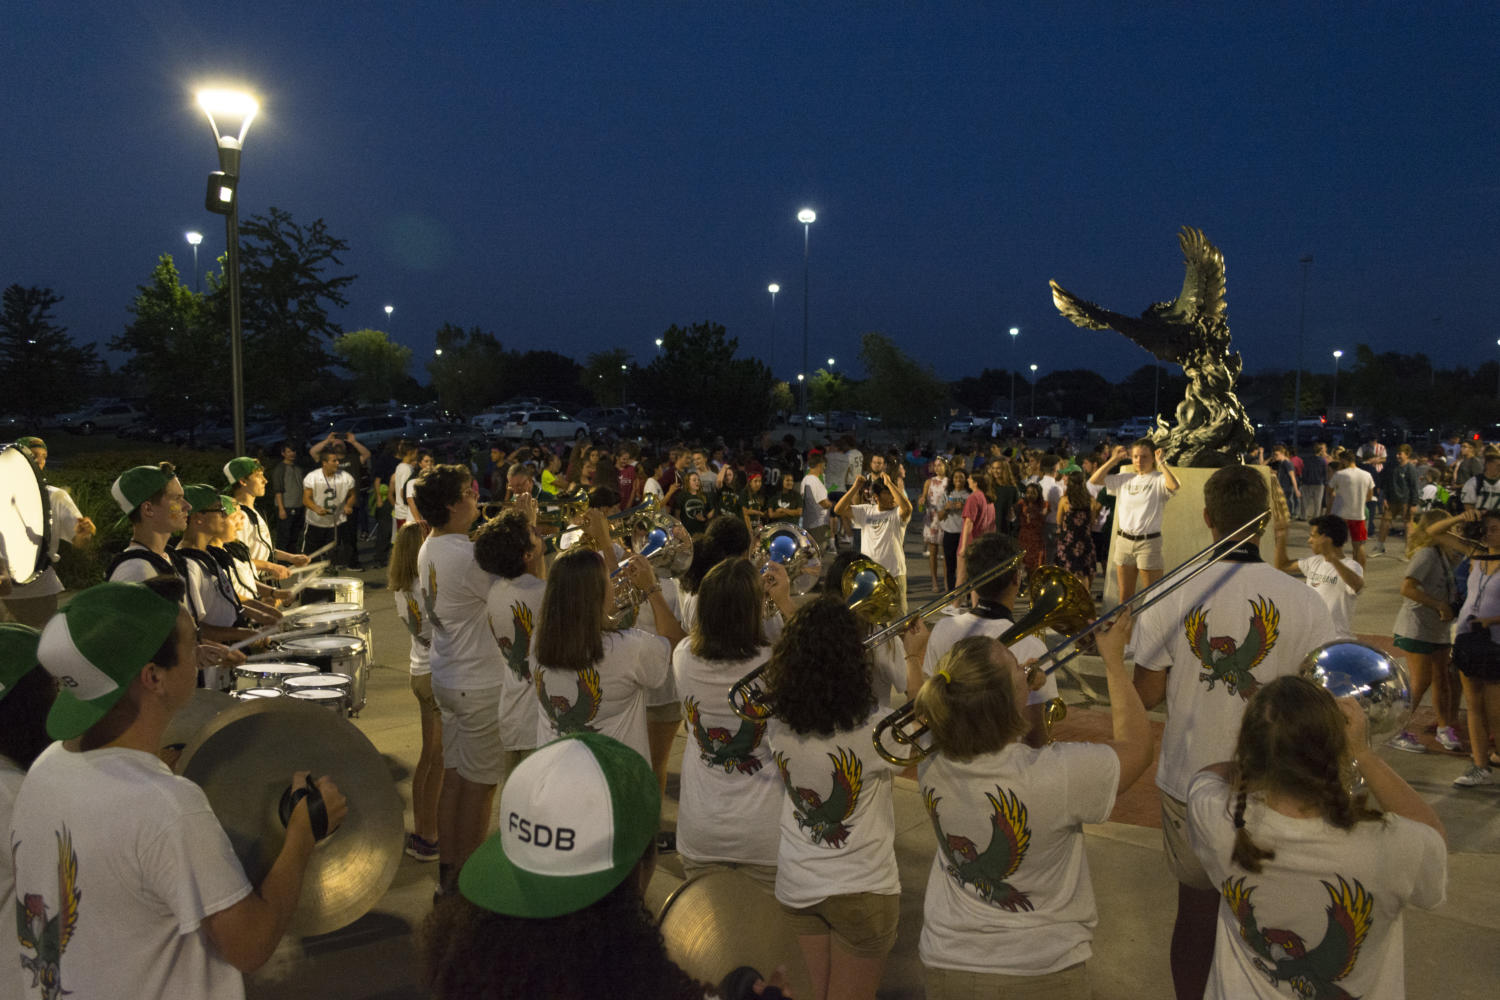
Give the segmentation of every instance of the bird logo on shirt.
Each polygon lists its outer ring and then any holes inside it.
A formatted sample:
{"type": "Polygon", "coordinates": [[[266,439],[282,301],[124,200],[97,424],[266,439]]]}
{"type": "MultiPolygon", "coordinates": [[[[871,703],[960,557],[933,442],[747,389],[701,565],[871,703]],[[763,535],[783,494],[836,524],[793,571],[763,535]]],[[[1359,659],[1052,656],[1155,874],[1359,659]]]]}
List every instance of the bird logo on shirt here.
{"type": "Polygon", "coordinates": [[[855,751],[839,748],[838,754],[826,754],[833,764],[832,788],[826,801],[815,790],[792,785],[788,760],[780,751],[773,754],[792,804],[799,828],[809,831],[813,844],[837,848],[845,844],[852,830],[845,822],[854,812],[862,786],[862,765],[855,751]]]}
{"type": "Polygon", "coordinates": [[[1246,701],[1258,690],[1259,682],[1252,674],[1253,669],[1264,661],[1279,637],[1279,610],[1268,597],[1250,601],[1251,612],[1248,631],[1241,644],[1228,636],[1208,637],[1207,611],[1200,605],[1191,609],[1184,620],[1184,628],[1189,647],[1204,668],[1199,677],[1211,692],[1219,681],[1230,695],[1237,694],[1246,701]]]}
{"type": "Polygon", "coordinates": [[[543,671],[539,670],[533,674],[535,688],[543,710],[555,729],[561,735],[576,732],[598,732],[597,728],[589,725],[597,715],[602,699],[602,689],[599,672],[592,665],[575,672],[577,687],[577,700],[571,702],[565,698],[550,694],[544,683],[543,671]]]}
{"type": "Polygon", "coordinates": [[[985,902],[1012,912],[1034,910],[1028,893],[1016,888],[1007,882],[1016,872],[1024,859],[1029,846],[1030,834],[1027,809],[1014,792],[1007,792],[996,785],[995,794],[985,793],[992,810],[990,815],[991,837],[988,845],[981,854],[974,841],[966,837],[946,833],[942,827],[937,807],[942,800],[931,788],[924,790],[924,802],[935,831],[947,874],[959,884],[972,886],[985,902]]]}
{"type": "Polygon", "coordinates": [[[766,728],[765,722],[743,721],[734,733],[723,727],[702,727],[699,704],[696,698],[689,696],[682,701],[684,714],[698,747],[701,761],[709,767],[721,767],[726,774],[737,771],[741,774],[754,774],[761,770],[763,763],[755,753],[763,738],[766,728]]]}
{"type": "Polygon", "coordinates": [[[1301,1000],[1358,1000],[1336,983],[1352,974],[1360,948],[1368,935],[1372,923],[1373,897],[1358,880],[1348,881],[1337,875],[1337,886],[1320,880],[1329,897],[1324,936],[1310,951],[1299,934],[1290,930],[1259,927],[1251,898],[1257,886],[1245,886],[1245,877],[1225,879],[1221,894],[1238,922],[1241,937],[1256,955],[1255,966],[1268,977],[1274,988],[1286,981],[1301,1000]]]}
{"type": "Polygon", "coordinates": [[[429,565],[427,586],[423,591],[423,596],[428,618],[434,629],[440,629],[442,625],[435,611],[438,589],[436,565],[429,565]]]}
{"type": "MultiPolygon", "coordinates": [[[[78,857],[72,847],[70,834],[65,826],[57,835],[59,855],[58,882],[61,904],[59,912],[48,919],[44,897],[35,893],[18,894],[16,905],[18,941],[22,948],[32,950],[36,955],[20,954],[22,971],[31,973],[30,989],[41,988],[43,1000],[55,1000],[69,991],[63,989],[60,980],[60,962],[78,923],[81,892],[77,887],[78,873],[78,857]]],[[[19,843],[12,842],[13,866],[19,843]]]]}
{"type": "Polygon", "coordinates": [[[502,636],[495,632],[493,618],[489,619],[490,630],[496,639],[507,666],[518,680],[529,682],[532,678],[528,662],[529,645],[534,626],[534,617],[531,607],[517,599],[511,606],[513,636],[502,636]]]}
{"type": "Polygon", "coordinates": [[[421,634],[422,626],[422,612],[413,595],[409,591],[405,596],[405,602],[408,614],[404,621],[412,639],[425,647],[430,647],[432,641],[421,634]]]}

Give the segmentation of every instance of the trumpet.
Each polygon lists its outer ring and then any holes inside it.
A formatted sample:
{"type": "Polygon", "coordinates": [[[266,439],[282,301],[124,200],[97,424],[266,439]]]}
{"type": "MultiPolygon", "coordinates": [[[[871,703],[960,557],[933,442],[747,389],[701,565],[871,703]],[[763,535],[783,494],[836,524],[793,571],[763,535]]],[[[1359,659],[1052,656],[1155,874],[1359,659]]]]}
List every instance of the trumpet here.
{"type": "MultiPolygon", "coordinates": [[[[634,518],[641,516],[655,516],[659,511],[660,505],[658,497],[653,496],[640,504],[609,516],[611,539],[622,542],[630,535],[634,518]]],[[[563,552],[580,545],[592,549],[596,545],[582,525],[572,525],[544,538],[549,549],[563,552]]],[[[572,499],[564,507],[570,521],[581,519],[588,509],[588,498],[584,496],[582,508],[575,508],[572,499]]]]}
{"type": "MultiPolygon", "coordinates": [[[[538,522],[545,521],[562,529],[567,525],[582,518],[589,506],[589,498],[586,490],[581,486],[550,501],[539,501],[538,522]]],[[[520,494],[510,496],[504,500],[492,500],[480,506],[481,516],[486,520],[492,520],[505,510],[513,507],[520,494]]]]}
{"type": "MultiPolygon", "coordinates": [[[[1066,639],[1027,669],[1027,680],[1033,680],[1038,673],[1050,674],[1089,648],[1085,643],[1093,634],[1127,607],[1136,617],[1213,565],[1221,561],[1262,530],[1272,514],[1265,510],[1219,540],[1195,553],[1157,581],[1076,630],[1066,639]]],[[[908,702],[879,721],[873,735],[876,752],[884,759],[899,766],[913,765],[929,755],[933,748],[917,742],[929,731],[927,725],[916,716],[914,702],[908,702]],[[886,732],[894,744],[910,748],[911,755],[903,758],[886,746],[883,737],[886,732]]],[[[1030,634],[1048,627],[1052,614],[1061,625],[1071,620],[1071,612],[1065,605],[1051,597],[1054,607],[1045,607],[1043,594],[1047,586],[1044,579],[1041,591],[1032,593],[1033,609],[998,638],[1002,644],[1009,645],[1030,634]]]]}

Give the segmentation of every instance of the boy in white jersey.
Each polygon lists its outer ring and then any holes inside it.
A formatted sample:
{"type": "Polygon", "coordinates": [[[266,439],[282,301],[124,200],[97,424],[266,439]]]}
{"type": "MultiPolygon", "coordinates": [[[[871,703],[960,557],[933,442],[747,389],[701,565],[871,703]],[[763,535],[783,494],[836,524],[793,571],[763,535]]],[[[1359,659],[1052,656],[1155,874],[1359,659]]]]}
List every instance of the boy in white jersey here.
{"type": "Polygon", "coordinates": [[[1352,641],[1355,637],[1352,628],[1352,614],[1356,597],[1364,587],[1363,568],[1359,563],[1344,555],[1343,546],[1347,539],[1347,527],[1342,519],[1329,514],[1310,519],[1308,545],[1313,555],[1294,561],[1289,558],[1286,551],[1287,524],[1276,525],[1276,568],[1292,575],[1304,578],[1320,596],[1329,609],[1338,638],[1352,641]]]}

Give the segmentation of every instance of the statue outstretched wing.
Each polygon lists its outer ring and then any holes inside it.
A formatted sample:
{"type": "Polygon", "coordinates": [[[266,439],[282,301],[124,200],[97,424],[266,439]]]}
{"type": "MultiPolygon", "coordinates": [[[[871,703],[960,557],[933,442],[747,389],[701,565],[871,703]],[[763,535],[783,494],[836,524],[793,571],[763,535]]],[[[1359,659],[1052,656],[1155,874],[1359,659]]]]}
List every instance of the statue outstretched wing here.
{"type": "Polygon", "coordinates": [[[1185,273],[1182,289],[1177,299],[1160,312],[1160,318],[1168,323],[1181,324],[1192,324],[1222,320],[1227,307],[1224,260],[1221,252],[1199,230],[1184,226],[1179,235],[1179,242],[1184,255],[1185,273]]]}

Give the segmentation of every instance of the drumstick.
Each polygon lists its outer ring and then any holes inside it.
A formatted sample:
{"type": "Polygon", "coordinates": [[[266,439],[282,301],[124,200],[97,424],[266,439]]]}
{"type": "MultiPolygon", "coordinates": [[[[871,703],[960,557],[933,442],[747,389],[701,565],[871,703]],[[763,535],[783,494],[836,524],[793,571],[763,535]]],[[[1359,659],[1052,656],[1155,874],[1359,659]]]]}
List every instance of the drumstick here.
{"type": "Polygon", "coordinates": [[[266,636],[280,632],[282,628],[278,625],[273,625],[261,629],[255,632],[251,635],[239,641],[229,645],[229,649],[234,650],[238,650],[246,647],[266,636]]]}
{"type": "Polygon", "coordinates": [[[315,571],[320,571],[329,565],[329,560],[322,560],[317,562],[312,562],[304,566],[290,569],[289,576],[292,576],[315,571]]]}
{"type": "Polygon", "coordinates": [[[334,548],[336,544],[336,541],[331,541],[318,549],[311,553],[307,553],[309,559],[313,559],[334,548]]]}

